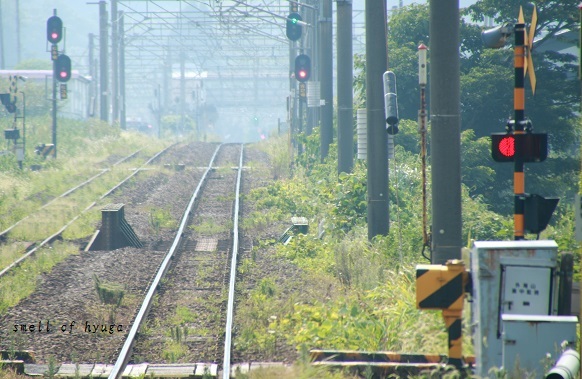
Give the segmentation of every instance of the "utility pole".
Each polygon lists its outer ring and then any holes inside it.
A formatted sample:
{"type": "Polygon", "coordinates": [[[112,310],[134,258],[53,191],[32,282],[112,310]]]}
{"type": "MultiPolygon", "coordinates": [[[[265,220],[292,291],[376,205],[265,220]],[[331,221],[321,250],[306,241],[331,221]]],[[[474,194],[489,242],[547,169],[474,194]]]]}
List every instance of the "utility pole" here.
{"type": "Polygon", "coordinates": [[[125,74],[125,44],[124,21],[124,12],[120,10],[119,15],[119,21],[118,25],[119,29],[119,69],[118,73],[119,77],[119,94],[120,116],[120,126],[122,130],[126,130],[126,97],[125,74]]]}
{"type": "Polygon", "coordinates": [[[115,126],[119,120],[119,86],[118,82],[119,76],[119,68],[118,51],[119,47],[118,30],[119,30],[118,19],[119,15],[117,10],[118,6],[117,0],[111,0],[111,66],[112,80],[111,84],[112,90],[112,122],[115,126]]]}
{"type": "Polygon", "coordinates": [[[89,97],[90,101],[88,107],[88,113],[91,117],[95,114],[94,103],[94,99],[96,96],[96,69],[94,63],[94,34],[89,32],[88,37],[89,42],[88,49],[88,58],[89,76],[91,77],[91,81],[89,85],[90,91],[89,97]]]}
{"type": "Polygon", "coordinates": [[[15,4],[16,8],[16,28],[17,58],[17,63],[21,63],[21,52],[22,48],[21,43],[21,38],[20,17],[20,0],[16,0],[15,4]]]}
{"type": "MultiPolygon", "coordinates": [[[[307,114],[306,135],[311,135],[314,127],[318,125],[319,101],[319,96],[317,96],[317,106],[314,106],[312,100],[315,95],[311,92],[313,91],[317,92],[319,88],[319,84],[318,77],[319,79],[318,36],[318,8],[315,6],[307,7],[306,13],[308,22],[311,26],[308,33],[309,35],[308,41],[309,49],[312,61],[312,80],[308,84],[308,101],[307,114]]],[[[317,4],[317,1],[312,0],[311,5],[317,4]]]]}
{"type": "Polygon", "coordinates": [[[164,71],[164,79],[163,86],[164,84],[163,93],[163,108],[168,110],[171,104],[172,78],[172,73],[173,69],[171,51],[169,47],[166,47],[166,53],[164,71]]]}
{"type": "Polygon", "coordinates": [[[429,19],[431,56],[430,79],[431,158],[432,180],[432,264],[443,264],[450,259],[460,259],[462,244],[461,193],[460,128],[460,72],[459,47],[459,0],[431,0],[429,5],[430,15],[429,19]]]}
{"type": "Polygon", "coordinates": [[[350,173],[353,168],[353,92],[352,88],[353,76],[352,21],[352,0],[336,0],[337,4],[337,98],[338,105],[337,116],[338,140],[338,173],[345,172],[350,173]]]}
{"type": "Polygon", "coordinates": [[[367,158],[368,166],[367,171],[368,205],[367,213],[368,219],[368,239],[372,240],[376,235],[387,235],[389,230],[388,183],[388,164],[386,123],[384,106],[383,75],[387,68],[386,27],[386,0],[366,0],[365,7],[366,39],[366,91],[367,125],[367,158]]]}
{"type": "Polygon", "coordinates": [[[319,33],[320,39],[319,47],[320,51],[319,60],[319,68],[321,95],[323,102],[321,109],[320,146],[321,154],[321,162],[327,157],[329,150],[329,146],[333,140],[333,51],[332,47],[333,43],[332,30],[332,0],[321,0],[322,5],[320,16],[320,29],[319,33]]]}
{"type": "Polygon", "coordinates": [[[185,132],[185,55],[184,51],[181,51],[180,56],[180,121],[181,134],[185,132]]]}
{"type": "MultiPolygon", "coordinates": [[[[297,54],[295,48],[295,41],[289,39],[289,94],[288,103],[289,127],[291,139],[291,146],[294,147],[296,140],[297,127],[296,122],[296,106],[297,102],[296,99],[297,93],[296,89],[297,83],[293,76],[295,71],[295,59],[297,54]]],[[[290,14],[299,12],[298,3],[290,1],[289,4],[289,8],[290,14]]]]}
{"type": "Polygon", "coordinates": [[[99,1],[100,29],[99,33],[100,37],[100,113],[100,119],[103,121],[108,122],[109,105],[108,100],[108,26],[106,6],[106,1],[99,1]]]}
{"type": "MultiPolygon", "coordinates": [[[[4,33],[0,33],[0,69],[5,69],[4,46],[4,39],[3,37],[4,33]]],[[[3,23],[2,3],[0,1],[0,30],[4,30],[3,23]]]]}

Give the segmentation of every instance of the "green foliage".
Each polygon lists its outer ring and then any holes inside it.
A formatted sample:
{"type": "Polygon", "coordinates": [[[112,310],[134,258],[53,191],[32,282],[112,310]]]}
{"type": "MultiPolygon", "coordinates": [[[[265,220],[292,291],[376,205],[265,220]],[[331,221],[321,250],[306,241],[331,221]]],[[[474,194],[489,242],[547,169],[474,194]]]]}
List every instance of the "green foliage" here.
{"type": "Polygon", "coordinates": [[[354,293],[326,304],[316,302],[312,304],[296,303],[293,307],[293,312],[271,324],[271,328],[278,329],[298,346],[303,344],[316,348],[340,349],[405,351],[418,350],[422,346],[440,346],[439,350],[445,350],[446,335],[438,313],[417,310],[415,305],[414,274],[411,269],[401,273],[391,272],[387,277],[388,282],[364,293],[354,293]]]}
{"type": "Polygon", "coordinates": [[[331,230],[335,233],[341,232],[348,233],[352,228],[358,224],[365,224],[366,218],[361,216],[367,213],[367,191],[365,171],[363,165],[356,165],[352,173],[341,173],[335,186],[333,194],[333,205],[331,209],[331,216],[329,220],[331,230]]]}
{"type": "Polygon", "coordinates": [[[469,188],[471,193],[486,193],[490,192],[495,184],[495,172],[490,166],[490,155],[491,143],[489,139],[485,137],[477,139],[473,130],[469,129],[461,132],[461,164],[464,169],[462,172],[462,181],[469,188]]]}
{"type": "Polygon", "coordinates": [[[162,229],[168,229],[175,228],[178,223],[172,216],[168,209],[152,208],[150,211],[149,223],[153,230],[157,233],[162,229]]]}
{"type": "Polygon", "coordinates": [[[170,363],[175,363],[188,352],[188,348],[185,344],[172,340],[166,342],[164,348],[162,352],[163,359],[170,363]]]}
{"type": "Polygon", "coordinates": [[[125,294],[125,290],[124,286],[114,283],[110,283],[101,281],[96,274],[93,275],[95,286],[96,291],[101,302],[105,304],[110,304],[119,307],[122,301],[125,294]]]}
{"type": "Polygon", "coordinates": [[[19,303],[19,301],[33,293],[36,288],[37,281],[32,279],[37,277],[42,273],[49,272],[58,263],[62,261],[70,254],[78,253],[78,247],[70,244],[60,242],[56,242],[51,248],[44,248],[36,254],[37,258],[32,260],[28,260],[8,274],[0,279],[0,314],[2,314],[9,308],[19,303]]]}
{"type": "Polygon", "coordinates": [[[183,306],[177,306],[176,311],[175,309],[175,314],[170,322],[174,325],[184,325],[195,321],[197,317],[195,313],[187,307],[183,306]]]}
{"type": "MultiPolygon", "coordinates": [[[[514,74],[512,49],[487,50],[483,47],[480,37],[481,29],[478,25],[470,24],[469,20],[481,22],[484,16],[494,17],[496,23],[515,22],[521,1],[479,0],[462,13],[468,16],[460,20],[460,65],[462,140],[462,179],[472,198],[480,197],[493,211],[507,215],[513,213],[512,190],[512,166],[495,163],[491,158],[488,136],[493,132],[503,132],[508,119],[513,118],[513,96],[514,74]]],[[[577,112],[580,102],[580,92],[578,87],[575,60],[573,56],[545,50],[549,41],[559,33],[576,29],[579,19],[558,1],[538,1],[538,41],[534,50],[537,85],[535,97],[526,88],[526,116],[532,120],[535,130],[549,133],[550,156],[543,164],[526,165],[527,191],[548,196],[557,196],[570,203],[578,186],[580,128],[577,112]]],[[[388,21],[388,37],[389,67],[397,76],[401,131],[395,138],[396,143],[411,152],[418,152],[418,133],[410,128],[412,122],[406,120],[416,120],[419,107],[419,93],[417,71],[417,47],[421,42],[428,43],[429,25],[429,6],[413,4],[395,11],[388,21]]],[[[355,73],[354,86],[356,108],[365,106],[365,56],[354,56],[355,73]]],[[[531,18],[531,7],[525,6],[526,19],[531,18]]],[[[427,104],[430,109],[430,81],[426,96],[427,104]]]]}

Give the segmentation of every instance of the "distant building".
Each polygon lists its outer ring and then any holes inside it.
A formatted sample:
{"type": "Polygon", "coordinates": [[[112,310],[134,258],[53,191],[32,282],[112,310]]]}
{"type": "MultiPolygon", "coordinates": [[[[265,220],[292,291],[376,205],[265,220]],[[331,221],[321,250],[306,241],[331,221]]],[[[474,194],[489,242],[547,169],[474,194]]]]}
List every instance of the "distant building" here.
{"type": "MultiPolygon", "coordinates": [[[[70,118],[85,119],[92,116],[94,112],[94,106],[95,100],[91,96],[90,90],[91,78],[80,75],[76,69],[71,72],[71,79],[65,83],[57,82],[57,102],[58,116],[70,118]],[[66,84],[67,88],[67,99],[60,101],[60,84],[66,84]]],[[[26,80],[40,84],[44,84],[47,91],[46,98],[51,100],[52,96],[51,90],[53,70],[0,70],[0,78],[8,80],[11,75],[21,76],[26,78],[26,80]]],[[[0,88],[0,93],[7,93],[9,88],[0,88]]]]}
{"type": "Polygon", "coordinates": [[[534,44],[535,51],[541,52],[550,51],[554,51],[563,54],[570,54],[579,57],[578,41],[579,37],[579,30],[565,30],[556,34],[554,37],[549,39],[542,44],[534,44]]]}

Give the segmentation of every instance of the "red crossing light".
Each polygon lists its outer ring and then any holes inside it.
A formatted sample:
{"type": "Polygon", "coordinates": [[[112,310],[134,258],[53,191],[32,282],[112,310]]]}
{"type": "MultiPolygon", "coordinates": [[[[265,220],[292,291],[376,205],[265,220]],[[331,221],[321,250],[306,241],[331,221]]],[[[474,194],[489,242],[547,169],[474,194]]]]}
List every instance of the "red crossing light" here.
{"type": "Polygon", "coordinates": [[[509,158],[514,157],[515,153],[515,138],[512,136],[507,136],[502,138],[497,146],[497,147],[499,151],[504,157],[508,157],[509,158]]]}
{"type": "Polygon", "coordinates": [[[539,162],[544,161],[547,157],[547,133],[541,133],[510,134],[504,133],[495,133],[491,135],[492,143],[491,150],[492,158],[498,162],[514,162],[517,150],[515,149],[519,143],[521,147],[522,162],[539,162]]]}

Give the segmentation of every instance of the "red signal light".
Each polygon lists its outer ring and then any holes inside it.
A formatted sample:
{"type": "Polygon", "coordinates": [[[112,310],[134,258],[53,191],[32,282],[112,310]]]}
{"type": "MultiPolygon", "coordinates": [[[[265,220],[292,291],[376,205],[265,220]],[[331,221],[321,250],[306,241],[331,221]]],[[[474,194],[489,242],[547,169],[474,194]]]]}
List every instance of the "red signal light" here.
{"type": "Polygon", "coordinates": [[[56,44],[60,42],[62,38],[62,33],[63,27],[62,20],[56,16],[51,16],[47,21],[47,41],[53,44],[56,44]]]}
{"type": "Polygon", "coordinates": [[[506,136],[500,140],[497,146],[498,149],[501,154],[506,157],[514,157],[515,153],[515,138],[512,136],[506,136]]]}
{"type": "Polygon", "coordinates": [[[493,133],[491,136],[491,150],[492,158],[498,162],[511,162],[515,160],[516,156],[516,149],[517,145],[521,146],[521,158],[524,163],[532,162],[539,162],[544,161],[547,157],[548,146],[546,133],[531,133],[519,134],[493,133]]]}
{"type": "Polygon", "coordinates": [[[55,60],[54,64],[56,79],[61,82],[67,82],[71,77],[71,59],[66,55],[62,54],[55,60]]]}
{"type": "Polygon", "coordinates": [[[306,82],[310,77],[311,62],[310,57],[304,54],[301,54],[296,57],[295,62],[295,78],[300,82],[306,82]]]}

